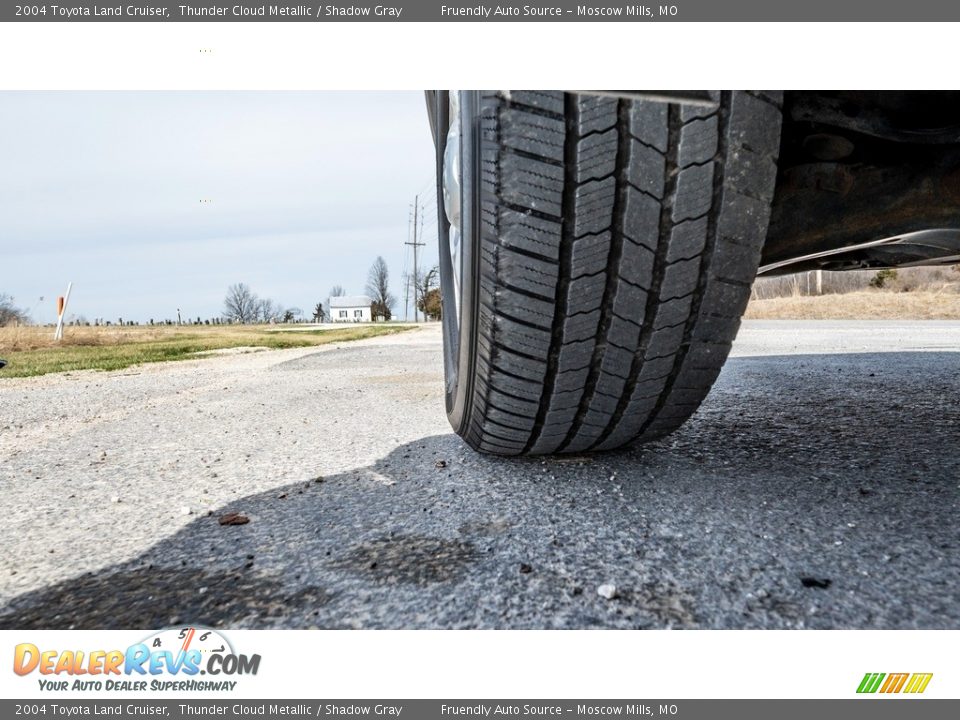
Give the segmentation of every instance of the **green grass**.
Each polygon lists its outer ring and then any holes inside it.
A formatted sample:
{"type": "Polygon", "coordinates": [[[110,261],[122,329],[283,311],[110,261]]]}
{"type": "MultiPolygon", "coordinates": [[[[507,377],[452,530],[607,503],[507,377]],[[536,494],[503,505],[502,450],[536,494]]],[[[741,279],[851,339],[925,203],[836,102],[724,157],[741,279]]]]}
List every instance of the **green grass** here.
{"type": "Polygon", "coordinates": [[[55,345],[48,339],[52,332],[49,328],[0,328],[0,355],[9,363],[0,373],[0,379],[36,376],[52,373],[86,370],[118,370],[141,364],[207,357],[196,353],[240,347],[256,347],[279,349],[317,346],[335,342],[359,340],[406,331],[410,326],[381,325],[297,331],[262,327],[206,326],[179,328],[66,328],[64,343],[55,345]]]}

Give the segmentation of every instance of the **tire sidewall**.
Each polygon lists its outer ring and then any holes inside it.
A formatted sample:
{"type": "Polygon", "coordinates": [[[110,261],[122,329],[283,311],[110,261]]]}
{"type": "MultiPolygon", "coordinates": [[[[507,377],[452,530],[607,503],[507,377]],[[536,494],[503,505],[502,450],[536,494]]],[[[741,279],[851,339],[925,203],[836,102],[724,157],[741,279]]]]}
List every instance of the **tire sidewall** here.
{"type": "MultiPolygon", "coordinates": [[[[479,113],[480,94],[476,91],[462,91],[460,95],[461,150],[460,154],[461,182],[461,243],[462,251],[461,266],[459,318],[455,318],[445,310],[458,307],[454,296],[453,267],[449,251],[449,225],[444,213],[442,191],[438,198],[442,222],[440,262],[441,289],[444,310],[443,319],[446,411],[449,421],[456,432],[462,435],[470,419],[475,374],[476,344],[479,302],[480,186],[479,180],[480,160],[479,113]]],[[[437,150],[442,159],[444,147],[437,150]]]]}

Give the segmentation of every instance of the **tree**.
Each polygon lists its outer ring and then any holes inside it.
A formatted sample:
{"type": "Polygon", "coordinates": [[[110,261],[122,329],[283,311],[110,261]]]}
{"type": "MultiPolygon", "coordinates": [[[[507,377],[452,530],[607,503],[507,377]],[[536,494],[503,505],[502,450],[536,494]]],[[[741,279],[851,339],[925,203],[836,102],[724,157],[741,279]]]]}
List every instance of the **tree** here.
{"type": "Polygon", "coordinates": [[[425,300],[432,290],[438,289],[439,285],[439,269],[437,265],[430,268],[419,271],[416,279],[414,285],[416,307],[429,315],[430,313],[424,310],[425,304],[425,300]]]}
{"type": "Polygon", "coordinates": [[[321,302],[318,302],[315,307],[313,317],[314,322],[322,323],[325,319],[326,315],[324,308],[321,302]]]}
{"type": "Polygon", "coordinates": [[[440,268],[435,264],[433,267],[418,271],[413,283],[413,297],[414,307],[424,314],[424,319],[430,319],[437,320],[440,316],[440,268]],[[436,298],[430,294],[435,291],[436,298]],[[427,306],[430,310],[424,310],[427,306]]]}
{"type": "Polygon", "coordinates": [[[346,292],[342,286],[338,284],[332,287],[329,294],[330,297],[338,297],[345,296],[346,292]]]}
{"type": "Polygon", "coordinates": [[[256,315],[256,321],[263,323],[279,322],[283,319],[285,312],[281,305],[269,298],[258,300],[256,315]]]}
{"type": "Polygon", "coordinates": [[[381,318],[385,320],[390,320],[392,316],[391,307],[396,304],[396,299],[389,291],[389,273],[387,265],[382,256],[378,256],[368,272],[367,291],[372,300],[371,309],[374,320],[381,318]]]}
{"type": "Polygon", "coordinates": [[[228,288],[223,315],[226,320],[243,324],[256,322],[261,305],[258,296],[244,283],[237,283],[228,288]]]}
{"type": "Polygon", "coordinates": [[[26,324],[30,321],[26,312],[14,304],[14,298],[8,294],[0,293],[0,327],[18,324],[26,324]]]}
{"type": "Polygon", "coordinates": [[[431,289],[422,297],[418,307],[424,314],[427,319],[434,320],[439,320],[442,316],[442,300],[439,288],[436,287],[431,289]]]}

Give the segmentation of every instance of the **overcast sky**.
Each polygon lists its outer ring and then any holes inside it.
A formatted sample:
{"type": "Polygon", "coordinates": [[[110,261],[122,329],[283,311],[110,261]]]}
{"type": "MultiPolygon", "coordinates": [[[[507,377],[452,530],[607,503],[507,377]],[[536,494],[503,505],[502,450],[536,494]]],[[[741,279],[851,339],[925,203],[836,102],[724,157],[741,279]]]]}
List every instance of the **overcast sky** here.
{"type": "Polygon", "coordinates": [[[403,316],[402,272],[407,258],[408,216],[414,194],[423,190],[430,205],[425,236],[431,238],[424,254],[430,263],[436,263],[433,151],[422,93],[350,93],[82,92],[0,93],[0,293],[8,293],[40,323],[55,320],[55,299],[71,280],[74,284],[68,314],[115,321],[175,318],[178,307],[186,318],[219,316],[228,284],[245,281],[260,295],[308,311],[338,283],[353,295],[363,293],[369,267],[378,254],[386,258],[398,303],[394,313],[403,316]]]}

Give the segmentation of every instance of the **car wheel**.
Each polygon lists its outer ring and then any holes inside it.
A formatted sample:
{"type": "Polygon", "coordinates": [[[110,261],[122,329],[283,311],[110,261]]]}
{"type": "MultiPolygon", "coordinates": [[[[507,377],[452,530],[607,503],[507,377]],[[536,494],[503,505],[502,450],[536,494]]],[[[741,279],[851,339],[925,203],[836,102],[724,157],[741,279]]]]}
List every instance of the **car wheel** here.
{"type": "Polygon", "coordinates": [[[471,91],[437,95],[446,103],[437,117],[447,131],[440,156],[441,260],[447,413],[454,430],[479,451],[511,455],[583,452],[660,438],[680,426],[702,403],[728,354],[750,293],[766,231],[775,182],[780,130],[780,97],[763,91],[710,93],[711,101],[682,105],[637,97],[555,92],[471,91]]]}

